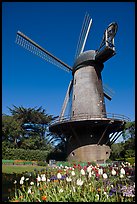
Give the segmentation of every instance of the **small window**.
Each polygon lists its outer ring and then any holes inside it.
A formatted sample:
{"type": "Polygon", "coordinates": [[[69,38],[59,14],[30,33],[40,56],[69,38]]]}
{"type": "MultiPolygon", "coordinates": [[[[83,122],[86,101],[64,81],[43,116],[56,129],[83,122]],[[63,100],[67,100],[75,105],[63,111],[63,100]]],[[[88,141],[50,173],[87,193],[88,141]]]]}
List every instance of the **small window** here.
{"type": "Polygon", "coordinates": [[[74,117],[74,110],[72,114],[73,114],[74,117]]]}
{"type": "Polygon", "coordinates": [[[75,85],[76,83],[76,78],[74,83],[75,85]]]}
{"type": "Polygon", "coordinates": [[[75,156],[75,154],[76,153],[72,152],[72,156],[75,156]]]}
{"type": "Polygon", "coordinates": [[[75,94],[74,96],[74,101],[75,99],[75,94]]]}

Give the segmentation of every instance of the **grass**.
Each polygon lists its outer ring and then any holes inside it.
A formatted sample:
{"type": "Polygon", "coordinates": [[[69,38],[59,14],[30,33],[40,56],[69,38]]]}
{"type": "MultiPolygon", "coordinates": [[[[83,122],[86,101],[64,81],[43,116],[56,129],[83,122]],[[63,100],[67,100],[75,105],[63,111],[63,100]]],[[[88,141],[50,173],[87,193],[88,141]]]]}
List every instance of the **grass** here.
{"type": "Polygon", "coordinates": [[[45,169],[47,167],[43,166],[45,167],[41,166],[37,166],[23,165],[22,166],[18,165],[17,166],[13,165],[4,165],[3,163],[2,168],[2,173],[12,174],[15,173],[22,173],[28,171],[26,172],[31,172],[35,170],[33,169],[37,169],[39,172],[41,169],[45,169]]]}

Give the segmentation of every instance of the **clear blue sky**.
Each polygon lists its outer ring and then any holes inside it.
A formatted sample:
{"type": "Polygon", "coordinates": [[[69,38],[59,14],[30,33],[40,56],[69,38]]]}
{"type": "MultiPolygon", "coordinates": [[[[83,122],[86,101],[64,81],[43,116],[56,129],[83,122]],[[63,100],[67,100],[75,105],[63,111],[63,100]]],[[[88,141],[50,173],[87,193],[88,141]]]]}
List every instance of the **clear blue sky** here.
{"type": "Polygon", "coordinates": [[[7,107],[12,107],[12,105],[30,107],[41,106],[46,109],[47,113],[56,116],[60,114],[61,109],[70,79],[72,78],[71,72],[68,73],[36,56],[15,43],[16,33],[18,30],[22,32],[44,48],[56,56],[69,65],[73,67],[75,53],[78,40],[83,20],[86,12],[92,17],[93,21],[86,45],[85,50],[93,50],[99,47],[104,31],[110,23],[114,21],[118,23],[118,31],[115,38],[115,45],[117,54],[105,63],[103,72],[102,73],[103,82],[112,88],[115,92],[111,102],[106,100],[106,106],[107,112],[121,114],[130,117],[131,121],[135,119],[135,3],[131,2],[78,2],[74,3],[74,2],[21,2],[3,2],[2,5],[2,113],[10,114],[7,107]]]}

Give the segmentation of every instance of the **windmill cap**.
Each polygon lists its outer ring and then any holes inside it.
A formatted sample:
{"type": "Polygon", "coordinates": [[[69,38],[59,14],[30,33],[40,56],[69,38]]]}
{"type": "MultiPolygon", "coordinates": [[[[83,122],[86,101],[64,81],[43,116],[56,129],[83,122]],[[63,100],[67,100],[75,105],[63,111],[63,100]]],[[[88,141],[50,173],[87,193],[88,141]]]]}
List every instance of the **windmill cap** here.
{"type": "Polygon", "coordinates": [[[89,51],[82,52],[78,57],[75,62],[73,66],[73,71],[74,71],[78,68],[80,68],[83,64],[87,64],[89,62],[94,62],[95,63],[96,50],[87,50],[89,51]]]}

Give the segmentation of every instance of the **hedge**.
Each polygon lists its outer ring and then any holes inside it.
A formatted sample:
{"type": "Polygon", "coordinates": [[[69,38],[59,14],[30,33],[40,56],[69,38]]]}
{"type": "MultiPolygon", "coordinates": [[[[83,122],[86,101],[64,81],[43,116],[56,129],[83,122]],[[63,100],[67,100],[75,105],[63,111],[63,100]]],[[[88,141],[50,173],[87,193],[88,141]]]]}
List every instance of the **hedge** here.
{"type": "Polygon", "coordinates": [[[6,148],[2,153],[2,159],[9,160],[21,160],[36,161],[46,161],[47,157],[49,153],[48,151],[35,150],[31,150],[17,149],[6,148]]]}
{"type": "Polygon", "coordinates": [[[130,163],[132,166],[135,162],[135,157],[130,157],[132,158],[126,158],[126,161],[130,163]]]}

